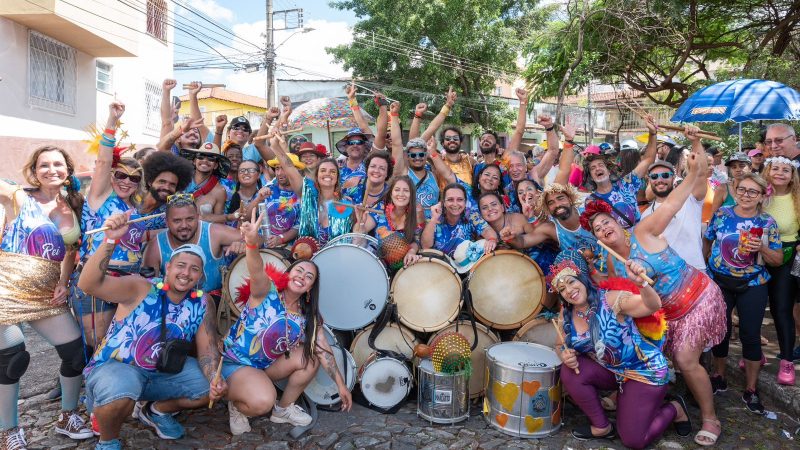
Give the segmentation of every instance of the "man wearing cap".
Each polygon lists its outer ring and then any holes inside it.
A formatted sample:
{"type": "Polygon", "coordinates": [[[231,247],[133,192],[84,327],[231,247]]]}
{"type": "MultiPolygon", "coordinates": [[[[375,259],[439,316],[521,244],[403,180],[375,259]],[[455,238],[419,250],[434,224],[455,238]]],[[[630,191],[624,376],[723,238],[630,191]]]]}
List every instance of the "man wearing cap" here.
{"type": "Polygon", "coordinates": [[[727,182],[718,185],[714,193],[714,197],[711,211],[712,217],[721,206],[732,206],[736,204],[734,193],[734,183],[743,175],[750,172],[750,159],[744,152],[736,152],[728,158],[725,164],[727,171],[727,182]]]}
{"type": "MultiPolygon", "coordinates": [[[[298,235],[300,206],[298,197],[293,189],[285,172],[278,159],[274,158],[268,161],[268,165],[273,169],[275,176],[264,188],[264,201],[270,226],[270,233],[266,246],[272,248],[291,244],[298,235]]],[[[302,172],[307,168],[294,153],[288,153],[288,157],[296,168],[302,172]]]]}
{"type": "Polygon", "coordinates": [[[336,147],[339,152],[346,157],[341,168],[340,184],[344,186],[347,181],[352,178],[358,177],[362,178],[366,177],[366,170],[363,163],[366,157],[372,136],[362,132],[360,128],[356,127],[349,130],[345,136],[336,143],[336,147]]]}
{"type": "Polygon", "coordinates": [[[761,174],[764,167],[765,158],[762,150],[758,148],[751,148],[749,149],[745,149],[748,157],[750,158],[751,164],[750,169],[752,173],[756,173],[761,174]]]}
{"type": "MultiPolygon", "coordinates": [[[[663,236],[680,257],[699,270],[705,271],[706,267],[702,252],[701,220],[703,204],[708,187],[706,176],[696,177],[691,195],[672,219],[664,231],[663,236]]],[[[674,187],[676,173],[674,165],[666,161],[658,160],[648,167],[648,179],[655,199],[642,214],[642,219],[653,213],[667,198],[672,191],[674,187]]]]}
{"type": "Polygon", "coordinates": [[[227,192],[221,183],[226,177],[231,166],[230,160],[222,154],[216,144],[210,143],[205,143],[198,149],[181,149],[181,156],[193,161],[194,171],[193,180],[185,191],[193,195],[202,216],[223,214],[227,198],[227,192]]]}
{"type": "Polygon", "coordinates": [[[202,249],[205,260],[201,285],[203,290],[212,295],[219,296],[222,285],[222,276],[219,268],[225,264],[225,256],[231,254],[240,254],[245,252],[244,243],[238,230],[223,224],[211,223],[200,220],[198,209],[191,194],[182,193],[171,196],[166,205],[166,223],[167,229],[157,234],[155,238],[148,243],[144,253],[143,266],[153,268],[156,276],[166,273],[167,264],[176,248],[186,244],[194,244],[202,249]],[[227,247],[224,255],[222,251],[227,247]]]}
{"type": "Polygon", "coordinates": [[[328,156],[328,150],[323,144],[314,144],[311,142],[305,142],[300,145],[296,153],[300,160],[307,168],[311,169],[315,168],[320,161],[328,156]]]}
{"type": "Polygon", "coordinates": [[[224,381],[213,380],[220,356],[217,346],[216,313],[214,302],[196,287],[202,280],[205,257],[197,245],[184,245],[175,250],[166,266],[163,279],[149,280],[138,275],[119,277],[106,276],[105,269],[119,240],[127,233],[129,213],[110,216],[103,225],[111,228],[105,234],[105,241],[87,263],[78,282],[79,287],[89,294],[118,304],[114,320],[109,331],[84,371],[88,401],[98,422],[100,434],[96,449],[122,449],[119,436],[122,425],[134,410],[135,401],[146,401],[136,415],[144,424],[153,428],[161,439],[179,439],[185,435],[183,427],[172,414],[188,409],[206,407],[210,400],[219,400],[226,394],[227,386],[224,381]],[[193,340],[197,358],[187,355],[193,340]],[[165,358],[166,342],[184,345],[169,346],[169,358],[165,358]]]}
{"type": "Polygon", "coordinates": [[[790,125],[783,123],[774,123],[767,127],[766,133],[764,141],[765,149],[769,152],[770,156],[777,157],[785,157],[791,160],[800,162],[800,151],[794,128],[790,125]]]}

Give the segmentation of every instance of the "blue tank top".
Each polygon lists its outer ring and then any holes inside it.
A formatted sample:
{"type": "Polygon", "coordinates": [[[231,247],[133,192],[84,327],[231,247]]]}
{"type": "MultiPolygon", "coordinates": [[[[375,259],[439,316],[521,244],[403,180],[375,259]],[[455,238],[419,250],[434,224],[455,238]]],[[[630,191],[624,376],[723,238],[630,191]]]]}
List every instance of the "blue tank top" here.
{"type": "MultiPolygon", "coordinates": [[[[206,259],[206,263],[204,267],[204,281],[202,290],[206,292],[213,292],[221,289],[222,285],[222,276],[220,270],[220,266],[225,264],[224,257],[217,258],[213,254],[211,247],[211,242],[210,229],[211,223],[200,221],[199,230],[200,236],[197,245],[201,247],[205,253],[206,259]]],[[[166,264],[170,259],[174,249],[169,242],[168,231],[164,231],[157,236],[157,240],[161,258],[161,264],[160,270],[163,275],[166,270],[166,264]]]]}
{"type": "Polygon", "coordinates": [[[590,249],[597,257],[594,263],[595,268],[599,271],[605,273],[606,271],[606,256],[607,252],[597,244],[597,240],[593,234],[579,226],[576,231],[572,231],[564,227],[558,220],[554,218],[553,222],[555,226],[558,240],[561,251],[571,250],[572,251],[579,251],[583,249],[590,249]]]}
{"type": "Polygon", "coordinates": [[[88,376],[92,369],[110,360],[114,360],[150,371],[154,371],[163,346],[160,338],[162,306],[164,299],[167,307],[165,319],[167,341],[179,339],[193,341],[203,319],[206,311],[207,294],[197,298],[186,297],[180,303],[176,304],[166,298],[166,294],[155,286],[162,279],[153,279],[151,288],[147,295],[131,313],[121,320],[113,318],[108,331],[83,373],[88,376]]]}
{"type": "Polygon", "coordinates": [[[408,169],[408,176],[410,177],[416,188],[416,193],[417,203],[423,207],[426,221],[430,219],[430,207],[436,204],[439,200],[440,192],[436,178],[432,172],[426,168],[426,172],[427,176],[424,176],[424,181],[420,184],[420,178],[417,177],[413,170],[408,169]]]}
{"type": "Polygon", "coordinates": [[[6,227],[0,249],[5,252],[34,256],[58,262],[63,261],[66,254],[66,246],[57,226],[44,212],[37,201],[25,192],[25,199],[16,218],[6,227]]]}
{"type": "Polygon", "coordinates": [[[231,328],[224,342],[224,357],[228,360],[259,369],[264,369],[270,366],[272,362],[281,357],[305,339],[304,329],[306,321],[303,315],[286,311],[273,284],[270,291],[260,305],[255,308],[245,305],[239,318],[231,328]]]}
{"type": "MultiPolygon", "coordinates": [[[[131,272],[138,272],[141,261],[144,237],[148,222],[139,222],[130,225],[128,232],[119,242],[112,254],[111,261],[123,265],[131,272]]],[[[84,202],[81,217],[82,229],[89,230],[100,228],[108,217],[114,214],[123,213],[131,209],[113,190],[97,211],[92,210],[88,202],[84,202]]],[[[97,233],[85,236],[80,249],[80,258],[83,262],[90,257],[104,241],[104,233],[97,233]]],[[[135,211],[131,216],[132,219],[143,216],[135,211]]]]}

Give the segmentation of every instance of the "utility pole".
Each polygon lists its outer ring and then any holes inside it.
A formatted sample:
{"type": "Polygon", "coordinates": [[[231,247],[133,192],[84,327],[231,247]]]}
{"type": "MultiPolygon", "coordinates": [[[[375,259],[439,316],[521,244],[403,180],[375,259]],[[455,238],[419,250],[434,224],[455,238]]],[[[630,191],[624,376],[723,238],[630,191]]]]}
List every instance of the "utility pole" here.
{"type": "MultiPolygon", "coordinates": [[[[275,61],[276,55],[274,41],[274,31],[297,29],[303,29],[303,9],[299,8],[277,11],[273,11],[273,0],[266,0],[266,31],[265,35],[266,40],[265,59],[265,67],[267,74],[266,96],[269,106],[276,106],[275,97],[275,73],[276,65],[275,61]],[[283,27],[276,29],[274,25],[274,15],[283,16],[283,27]],[[290,26],[289,21],[290,16],[295,17],[297,26],[290,26]]],[[[310,28],[303,31],[310,31],[310,28]]]]}

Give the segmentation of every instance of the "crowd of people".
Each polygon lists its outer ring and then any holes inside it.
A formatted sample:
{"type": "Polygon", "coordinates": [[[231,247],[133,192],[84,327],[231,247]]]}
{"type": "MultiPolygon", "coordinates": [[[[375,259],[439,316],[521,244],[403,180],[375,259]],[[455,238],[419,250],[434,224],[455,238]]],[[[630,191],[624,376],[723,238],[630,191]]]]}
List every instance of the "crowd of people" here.
{"type": "Polygon", "coordinates": [[[685,400],[668,392],[669,366],[679,371],[700,408],[702,422],[694,439],[700,445],[714,445],[722,431],[712,395],[727,390],[725,367],[736,310],[747,383],[741,397],[750,412],[763,414],[757,380],[763,363],[761,326],[768,304],[780,345],[778,384],[795,385],[797,271],[793,268],[800,227],[800,152],[793,127],[779,122],[768,126],[760,143],[723,161],[721,151],[703,145],[695,127],[686,126],[681,147],[648,115],[646,146],[628,139],[620,145],[577,145],[574,128],[540,114],[537,121],[546,132],[547,149],[523,145],[528,105],[527,91],[517,88],[520,105],[515,128],[505,143],[493,130],[479,134],[477,156],[465,151],[462,129],[445,123],[458,96],[450,89],[439,112],[422,128],[428,104],[416,104],[407,137],[401,128],[402,105],[374,96],[379,112],[373,132],[356,100],[356,86],[345,89],[357,125],[335,144],[340,157],[301,134],[286,134],[292,102],[287,98],[268,110],[257,131],[245,117],[216,117],[211,130],[205,124],[196,98],[203,84],[189,84],[190,116],[180,121],[170,96],[175,80],[163,81],[161,141],[128,156],[116,144],[125,104],[114,100],[96,146],[97,156],[90,186],[82,191],[71,155],[54,144],[35,149],[21,170],[27,186],[0,180],[0,196],[5,218],[0,255],[0,290],[3,302],[0,342],[0,449],[25,449],[25,435],[18,425],[18,387],[30,361],[20,323],[26,322],[55,348],[60,358],[59,385],[61,408],[54,430],[77,440],[99,435],[98,449],[121,448],[120,429],[131,414],[164,439],[180,439],[185,433],[174,413],[226,400],[233,435],[250,431],[249,418],[269,414],[272,422],[308,426],[312,417],[295,403],[321,367],[337,385],[342,410],[349,410],[353,400],[324,334],[319,305],[320,267],[307,257],[298,257],[284,272],[263,264],[260,249],[305,245],[311,255],[337,237],[352,233],[370,234],[378,241],[389,273],[417,263],[425,250],[436,249],[458,267],[503,248],[520,251],[538,264],[557,303],[564,344],[558,347],[564,388],[590,422],[572,432],[578,439],[620,438],[627,447],[645,448],[671,424],[682,437],[693,433],[685,400]],[[240,315],[220,337],[218,319],[225,267],[242,254],[248,273],[240,315]],[[713,352],[712,374],[699,362],[703,351],[713,352]],[[84,385],[89,422],[79,411],[79,396],[84,385]],[[272,382],[286,380],[281,396],[272,382]],[[609,421],[606,410],[616,410],[616,424],[609,421]]]}

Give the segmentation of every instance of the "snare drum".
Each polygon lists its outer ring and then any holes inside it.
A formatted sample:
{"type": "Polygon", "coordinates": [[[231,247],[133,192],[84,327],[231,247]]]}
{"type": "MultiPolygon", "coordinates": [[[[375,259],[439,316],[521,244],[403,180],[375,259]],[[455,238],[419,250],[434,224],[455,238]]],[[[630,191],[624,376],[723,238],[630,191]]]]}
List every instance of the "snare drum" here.
{"type": "Polygon", "coordinates": [[[325,247],[312,257],[312,261],[318,265],[320,271],[319,284],[319,311],[327,325],[334,329],[343,330],[355,330],[363,327],[374,321],[380,314],[386,305],[389,289],[389,280],[387,272],[377,255],[378,241],[372,237],[360,234],[346,234],[331,240],[325,247]],[[364,243],[363,247],[356,243],[364,243]]]}
{"type": "Polygon", "coordinates": [[[412,373],[406,363],[391,357],[378,357],[378,353],[374,353],[367,358],[364,364],[359,370],[359,382],[363,396],[370,404],[385,409],[390,409],[401,403],[409,395],[413,381],[412,373]]]}
{"type": "Polygon", "coordinates": [[[447,262],[432,256],[423,256],[419,261],[398,271],[392,281],[390,295],[396,305],[400,322],[412,329],[423,332],[431,332],[439,330],[451,323],[459,313],[462,302],[462,294],[461,280],[453,267],[447,262]]]}
{"type": "MultiPolygon", "coordinates": [[[[470,398],[477,398],[483,395],[484,391],[486,359],[485,354],[485,349],[501,341],[497,335],[485,326],[477,322],[476,325],[478,340],[478,344],[471,354],[471,362],[472,372],[469,382],[469,388],[470,398]]],[[[474,334],[469,320],[459,320],[438,332],[431,337],[428,344],[432,343],[435,338],[442,334],[450,332],[457,331],[463,335],[471,345],[474,341],[474,334]]]]}
{"type": "MultiPolygon", "coordinates": [[[[314,378],[305,389],[304,392],[308,397],[318,405],[329,406],[335,405],[340,402],[339,392],[335,380],[332,380],[325,370],[320,367],[317,372],[314,378]]],[[[330,346],[339,371],[348,389],[352,392],[356,379],[356,367],[352,355],[346,350],[339,345],[335,336],[327,326],[323,325],[323,330],[325,338],[330,346]]],[[[287,382],[286,378],[275,383],[280,389],[285,389],[287,382]]],[[[322,351],[317,348],[317,352],[322,351]]]]}
{"type": "Polygon", "coordinates": [[[545,280],[541,270],[535,262],[527,256],[512,250],[499,250],[491,254],[483,256],[471,269],[468,281],[468,288],[471,294],[472,302],[476,319],[490,327],[502,330],[516,329],[534,317],[542,307],[542,303],[545,293],[545,280]]]}
{"type": "MultiPolygon", "coordinates": [[[[402,354],[412,360],[413,354],[413,348],[420,342],[411,331],[401,325],[390,323],[377,335],[374,345],[378,349],[391,351],[402,354]]],[[[369,357],[375,350],[368,345],[368,338],[374,326],[373,324],[360,332],[355,336],[350,347],[350,352],[353,356],[357,366],[360,369],[369,357]]]]}
{"type": "Polygon", "coordinates": [[[434,371],[432,361],[425,358],[418,366],[417,415],[430,422],[448,424],[460,422],[469,418],[469,383],[466,372],[451,374],[438,373],[434,371]]]}
{"type": "Polygon", "coordinates": [[[484,402],[484,417],[490,425],[509,435],[528,438],[541,438],[554,434],[561,427],[561,386],[559,376],[560,361],[555,352],[551,349],[538,344],[523,342],[505,342],[491,346],[486,350],[487,366],[487,392],[484,402]]]}
{"type": "MultiPolygon", "coordinates": [[[[239,297],[238,287],[245,285],[245,279],[250,277],[247,268],[245,257],[247,255],[240,255],[233,261],[224,277],[223,290],[223,297],[228,299],[232,311],[236,317],[238,317],[246,303],[245,299],[239,297]]],[[[265,266],[269,263],[280,270],[284,271],[290,266],[289,253],[284,249],[275,248],[271,249],[261,249],[260,254],[265,266]]]]}
{"type": "Polygon", "coordinates": [[[513,341],[529,342],[539,344],[549,348],[555,348],[558,341],[558,335],[553,322],[544,318],[539,317],[532,320],[521,327],[514,336],[513,341]]]}

